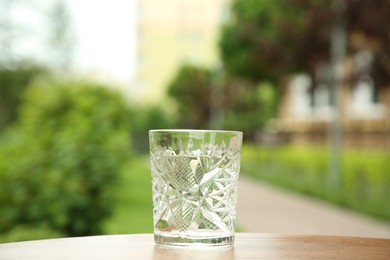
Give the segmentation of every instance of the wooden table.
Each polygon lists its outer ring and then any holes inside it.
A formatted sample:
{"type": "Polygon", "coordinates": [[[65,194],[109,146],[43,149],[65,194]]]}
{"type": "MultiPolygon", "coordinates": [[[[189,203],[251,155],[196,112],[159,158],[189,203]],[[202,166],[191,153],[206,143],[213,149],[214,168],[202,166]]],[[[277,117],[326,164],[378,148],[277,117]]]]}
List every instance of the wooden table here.
{"type": "Polygon", "coordinates": [[[237,233],[234,247],[229,248],[209,249],[167,248],[154,245],[153,234],[116,235],[40,240],[35,241],[0,244],[0,259],[117,259],[183,259],[187,260],[198,259],[206,260],[213,259],[320,259],[390,259],[390,239],[382,239],[351,237],[345,237],[310,235],[256,234],[252,233],[237,233]]]}

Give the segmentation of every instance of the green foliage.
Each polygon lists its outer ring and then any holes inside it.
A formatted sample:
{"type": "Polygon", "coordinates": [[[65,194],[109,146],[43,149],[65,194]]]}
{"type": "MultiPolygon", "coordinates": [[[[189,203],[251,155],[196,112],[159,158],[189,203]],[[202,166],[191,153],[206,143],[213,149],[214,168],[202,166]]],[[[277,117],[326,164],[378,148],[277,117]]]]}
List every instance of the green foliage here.
{"type": "Polygon", "coordinates": [[[256,85],[236,80],[233,80],[227,84],[225,88],[226,95],[224,127],[227,129],[237,129],[244,132],[244,136],[245,140],[254,140],[258,131],[265,126],[270,119],[275,117],[276,113],[277,95],[275,88],[271,85],[267,83],[263,83],[256,85]]]}
{"type": "Polygon", "coordinates": [[[349,53],[355,53],[363,48],[370,48],[374,55],[373,60],[372,76],[377,86],[387,86],[390,78],[390,71],[388,67],[390,63],[390,41],[387,33],[390,25],[390,2],[386,0],[369,1],[359,0],[332,1],[326,0],[264,0],[260,1],[250,0],[236,0],[232,2],[231,13],[231,20],[223,27],[219,44],[222,60],[227,71],[231,74],[255,82],[266,80],[276,83],[284,76],[298,71],[302,71],[309,74],[314,79],[316,67],[321,63],[330,61],[330,48],[333,26],[339,21],[337,13],[342,13],[347,36],[368,37],[367,42],[376,41],[375,46],[368,44],[363,47],[361,39],[357,45],[355,41],[348,41],[346,47],[349,53]]]}
{"type": "Polygon", "coordinates": [[[341,178],[342,182],[341,187],[337,188],[328,187],[327,180],[329,154],[327,149],[317,147],[299,146],[275,147],[261,147],[246,145],[243,150],[242,159],[242,172],[272,183],[331,201],[374,216],[390,220],[390,209],[388,206],[388,199],[390,195],[390,155],[384,152],[368,151],[362,151],[344,150],[342,160],[341,178]]]}
{"type": "Polygon", "coordinates": [[[17,66],[10,68],[0,66],[0,131],[4,130],[6,127],[17,120],[18,109],[21,102],[21,97],[25,88],[37,77],[44,73],[44,69],[38,66],[25,64],[18,64],[17,66]]]}
{"type": "Polygon", "coordinates": [[[148,134],[149,129],[167,129],[173,127],[173,121],[167,112],[163,108],[156,105],[152,106],[149,106],[143,107],[133,107],[131,110],[128,121],[129,121],[132,127],[132,134],[133,144],[137,152],[145,153],[149,151],[148,134]]]}
{"type": "MultiPolygon", "coordinates": [[[[268,80],[272,82],[277,82],[278,78],[289,72],[299,69],[301,64],[307,60],[308,54],[303,59],[300,51],[312,52],[313,48],[315,49],[324,47],[323,43],[317,40],[316,34],[310,34],[310,39],[308,34],[313,23],[311,14],[314,9],[324,5],[324,1],[296,1],[270,0],[258,1],[236,0],[232,6],[232,21],[224,26],[220,42],[221,55],[228,72],[240,77],[257,82],[264,80],[268,80]],[[309,38],[311,45],[307,46],[309,38]],[[302,49],[303,44],[307,49],[302,49]]],[[[316,27],[317,32],[324,30],[329,30],[329,26],[325,26],[327,21],[317,20],[316,27]]],[[[330,48],[326,48],[322,52],[318,52],[317,55],[323,55],[330,48]]],[[[325,37],[323,41],[329,45],[329,39],[325,37]]],[[[328,13],[324,11],[325,16],[328,13]]]]}
{"type": "Polygon", "coordinates": [[[209,123],[211,95],[212,80],[212,73],[209,69],[188,65],[183,65],[178,71],[176,76],[168,86],[168,95],[176,100],[177,104],[178,117],[177,119],[180,126],[184,128],[207,128],[209,123]]]}
{"type": "Polygon", "coordinates": [[[128,109],[122,97],[117,93],[107,88],[88,83],[38,82],[27,90],[19,121],[13,127],[2,139],[0,150],[0,232],[7,232],[17,225],[26,224],[47,228],[72,236],[96,234],[101,232],[100,222],[109,215],[111,207],[111,186],[117,179],[118,170],[122,162],[128,158],[131,153],[129,129],[127,121],[128,109]]]}
{"type": "Polygon", "coordinates": [[[169,86],[168,93],[177,102],[178,114],[178,120],[177,125],[183,128],[208,128],[209,126],[211,113],[216,104],[220,105],[219,109],[223,111],[224,117],[224,123],[222,127],[225,129],[235,129],[244,131],[246,140],[253,140],[258,130],[265,126],[266,122],[276,115],[277,93],[273,85],[263,82],[256,85],[250,82],[241,80],[227,76],[222,80],[217,81],[217,73],[204,68],[186,65],[181,68],[176,77],[169,86]],[[213,88],[221,88],[216,97],[213,88]]]}

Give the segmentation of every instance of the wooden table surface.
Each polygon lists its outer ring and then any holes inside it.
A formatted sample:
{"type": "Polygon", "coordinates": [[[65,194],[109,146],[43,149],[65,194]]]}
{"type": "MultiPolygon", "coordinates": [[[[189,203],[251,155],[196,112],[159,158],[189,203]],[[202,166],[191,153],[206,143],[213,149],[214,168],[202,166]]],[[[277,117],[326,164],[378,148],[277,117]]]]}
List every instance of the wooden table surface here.
{"type": "Polygon", "coordinates": [[[221,259],[225,260],[232,259],[383,259],[390,260],[390,239],[361,238],[357,237],[344,237],[313,235],[295,235],[244,233],[237,233],[234,247],[215,249],[208,249],[170,248],[155,246],[152,234],[115,235],[54,239],[0,244],[0,260],[13,259],[184,259],[188,260],[197,259],[207,260],[212,259],[221,259]]]}

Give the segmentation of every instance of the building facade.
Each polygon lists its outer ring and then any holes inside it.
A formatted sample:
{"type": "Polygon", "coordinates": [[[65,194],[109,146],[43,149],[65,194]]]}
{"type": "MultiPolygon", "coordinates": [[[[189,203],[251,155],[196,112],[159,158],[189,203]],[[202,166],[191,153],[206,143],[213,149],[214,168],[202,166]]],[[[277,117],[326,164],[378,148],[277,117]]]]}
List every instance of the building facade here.
{"type": "Polygon", "coordinates": [[[227,17],[229,6],[229,0],[167,0],[163,1],[149,0],[138,0],[138,26],[137,67],[136,78],[133,91],[135,99],[150,103],[164,102],[166,99],[166,90],[169,83],[172,80],[181,64],[186,63],[190,63],[210,67],[218,66],[218,49],[217,47],[220,27],[227,17]]]}
{"type": "MultiPolygon", "coordinates": [[[[373,55],[369,48],[363,48],[353,55],[348,56],[341,65],[343,69],[343,81],[336,89],[339,99],[338,111],[331,97],[332,93],[331,87],[325,81],[314,86],[311,83],[311,79],[306,75],[295,76],[284,88],[279,108],[279,117],[275,124],[274,129],[280,139],[288,143],[308,143],[325,144],[329,143],[332,125],[337,117],[342,139],[342,145],[346,147],[374,148],[390,150],[390,82],[381,86],[375,85],[370,73],[372,66],[373,55]]],[[[329,70],[325,64],[318,72],[319,78],[323,71],[329,70]]]]}

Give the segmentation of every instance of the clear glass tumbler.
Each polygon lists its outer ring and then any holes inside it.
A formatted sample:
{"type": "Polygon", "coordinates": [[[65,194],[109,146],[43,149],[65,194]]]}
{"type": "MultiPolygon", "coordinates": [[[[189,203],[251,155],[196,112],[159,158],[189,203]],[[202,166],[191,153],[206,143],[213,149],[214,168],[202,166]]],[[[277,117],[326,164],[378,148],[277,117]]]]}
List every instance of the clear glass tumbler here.
{"type": "Polygon", "coordinates": [[[234,234],[236,214],[236,208],[242,139],[242,132],[233,131],[201,130],[170,130],[149,130],[149,136],[153,199],[154,235],[156,244],[172,246],[231,246],[234,241],[234,234]]]}

